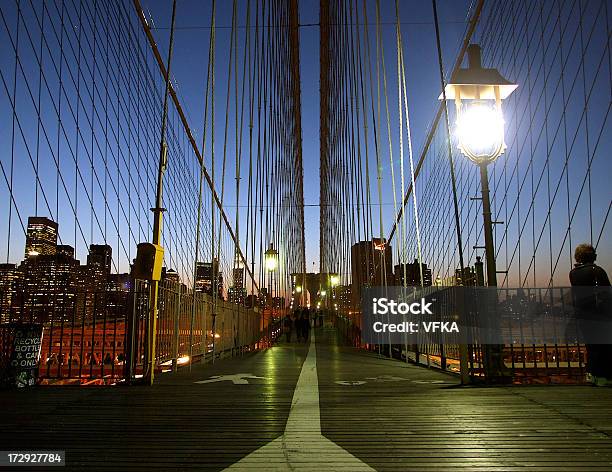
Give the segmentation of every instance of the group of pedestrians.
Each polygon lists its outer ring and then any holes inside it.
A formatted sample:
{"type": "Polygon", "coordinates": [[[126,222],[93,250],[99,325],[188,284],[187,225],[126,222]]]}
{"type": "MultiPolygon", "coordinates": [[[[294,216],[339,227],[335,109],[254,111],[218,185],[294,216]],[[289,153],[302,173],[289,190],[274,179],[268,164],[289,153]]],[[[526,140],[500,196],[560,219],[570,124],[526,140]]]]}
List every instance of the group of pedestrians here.
{"type": "Polygon", "coordinates": [[[307,342],[308,340],[311,327],[310,320],[310,313],[307,307],[295,309],[292,314],[287,314],[283,321],[283,330],[285,334],[287,342],[291,342],[292,333],[295,328],[297,340],[299,342],[307,342]]]}

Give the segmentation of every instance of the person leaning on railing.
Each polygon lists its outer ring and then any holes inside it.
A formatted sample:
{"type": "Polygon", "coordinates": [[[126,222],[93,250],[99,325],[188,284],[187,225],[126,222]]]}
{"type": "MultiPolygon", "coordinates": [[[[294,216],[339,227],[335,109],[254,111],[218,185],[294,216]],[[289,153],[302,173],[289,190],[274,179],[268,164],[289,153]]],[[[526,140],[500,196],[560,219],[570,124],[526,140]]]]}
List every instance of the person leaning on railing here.
{"type": "Polygon", "coordinates": [[[597,386],[612,386],[612,344],[604,344],[599,340],[594,338],[602,333],[594,333],[589,324],[594,321],[601,321],[605,326],[611,322],[610,315],[611,303],[609,290],[598,287],[610,287],[610,282],[606,271],[595,263],[597,255],[593,246],[589,244],[581,244],[576,247],[574,256],[576,261],[575,267],[571,270],[569,276],[572,287],[585,287],[574,291],[573,295],[575,311],[579,322],[582,322],[582,335],[585,339],[585,345],[587,353],[587,380],[597,386]]]}

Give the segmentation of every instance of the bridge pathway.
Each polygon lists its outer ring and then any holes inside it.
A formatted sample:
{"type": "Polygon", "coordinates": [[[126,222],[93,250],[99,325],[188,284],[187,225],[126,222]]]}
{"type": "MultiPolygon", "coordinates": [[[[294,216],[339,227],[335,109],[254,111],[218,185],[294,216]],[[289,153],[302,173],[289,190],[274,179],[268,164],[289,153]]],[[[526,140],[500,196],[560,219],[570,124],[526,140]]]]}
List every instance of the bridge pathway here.
{"type": "Polygon", "coordinates": [[[66,450],[68,470],[168,471],[173,470],[273,470],[488,471],[521,469],[556,471],[612,470],[612,389],[577,386],[497,387],[493,388],[459,387],[457,379],[440,372],[381,358],[374,354],[339,345],[334,329],[317,329],[315,346],[282,342],[266,351],[204,365],[162,375],[154,387],[48,387],[29,390],[0,392],[0,442],[2,450],[66,450]]]}

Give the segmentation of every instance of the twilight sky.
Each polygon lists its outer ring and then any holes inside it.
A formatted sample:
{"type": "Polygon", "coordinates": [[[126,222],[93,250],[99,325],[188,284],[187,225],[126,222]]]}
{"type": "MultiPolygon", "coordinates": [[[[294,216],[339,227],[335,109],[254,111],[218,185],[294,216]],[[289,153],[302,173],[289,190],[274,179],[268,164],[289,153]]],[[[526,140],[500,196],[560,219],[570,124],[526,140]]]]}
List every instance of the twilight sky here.
{"type": "MultiPolygon", "coordinates": [[[[300,44],[303,151],[304,158],[306,249],[308,270],[312,268],[314,261],[318,269],[319,224],[319,0],[301,0],[300,6],[300,44]]],[[[422,146],[427,126],[433,118],[439,92],[439,78],[432,8],[430,0],[399,2],[402,26],[414,149],[419,150],[422,146]]],[[[183,104],[192,128],[200,135],[204,104],[203,99],[207,59],[210,16],[210,3],[197,0],[180,0],[177,7],[175,48],[172,68],[183,104]]],[[[447,68],[452,67],[467,24],[469,0],[438,0],[444,58],[447,68]]],[[[396,93],[395,42],[395,2],[383,0],[381,4],[381,18],[391,91],[396,93]]],[[[222,51],[228,48],[231,22],[231,2],[217,2],[217,66],[218,83],[222,84],[227,68],[227,53],[222,51]]],[[[171,2],[144,0],[142,4],[145,12],[153,18],[155,36],[161,51],[167,52],[171,11],[171,2]]],[[[390,227],[393,215],[392,195],[389,189],[384,200],[386,226],[390,227]]],[[[218,87],[217,102],[225,107],[225,88],[218,87]]],[[[374,2],[369,2],[371,30],[371,36],[374,30],[374,2]]],[[[246,10],[246,0],[240,0],[238,10],[243,17],[246,10]]],[[[397,122],[397,106],[391,106],[391,120],[397,122]]],[[[383,159],[385,178],[389,179],[388,161],[383,159]]],[[[246,21],[241,16],[237,24],[244,26],[246,21]]],[[[239,44],[242,43],[243,28],[239,36],[239,44]]],[[[218,135],[222,137],[222,127],[218,126],[218,135]]]]}

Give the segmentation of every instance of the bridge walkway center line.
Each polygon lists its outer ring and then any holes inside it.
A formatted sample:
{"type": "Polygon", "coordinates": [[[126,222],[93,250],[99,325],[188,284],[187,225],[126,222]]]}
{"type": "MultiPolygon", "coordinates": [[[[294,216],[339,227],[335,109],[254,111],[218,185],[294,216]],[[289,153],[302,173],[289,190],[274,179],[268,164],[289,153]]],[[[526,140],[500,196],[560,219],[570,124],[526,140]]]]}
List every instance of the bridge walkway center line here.
{"type": "Polygon", "coordinates": [[[341,447],[323,436],[321,430],[319,392],[316,358],[316,337],[313,329],[308,353],[301,370],[293,396],[290,412],[283,435],[248,455],[224,470],[230,471],[243,470],[290,471],[351,471],[358,472],[375,471],[373,469],[341,447]]]}

